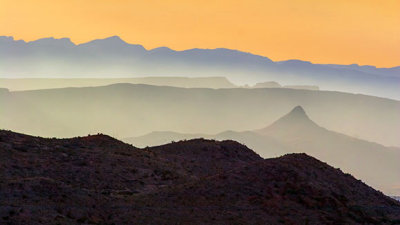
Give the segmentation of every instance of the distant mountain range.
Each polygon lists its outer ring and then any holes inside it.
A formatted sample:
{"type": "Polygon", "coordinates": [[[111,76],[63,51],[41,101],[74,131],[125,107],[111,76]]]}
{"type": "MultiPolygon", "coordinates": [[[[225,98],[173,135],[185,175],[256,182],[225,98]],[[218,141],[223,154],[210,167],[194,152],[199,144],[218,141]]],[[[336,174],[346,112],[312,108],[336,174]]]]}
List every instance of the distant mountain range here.
{"type": "Polygon", "coordinates": [[[215,89],[222,88],[238,88],[238,86],[232,83],[226,77],[137,77],[135,78],[24,78],[22,79],[0,78],[0,88],[6,88],[12,91],[48,89],[74,87],[94,87],[122,83],[139,84],[143,84],[159,86],[164,86],[188,88],[211,88],[215,89]]]}
{"type": "Polygon", "coordinates": [[[48,139],[0,130],[0,224],[28,224],[32,225],[47,224],[190,224],[252,224],[348,224],[352,225],[371,224],[394,225],[400,221],[400,203],[347,174],[305,154],[290,154],[278,158],[264,159],[247,147],[233,141],[217,141],[198,139],[143,149],[139,149],[102,134],[66,139],[48,139]]]}
{"type": "Polygon", "coordinates": [[[304,107],[315,121],[322,126],[341,133],[390,146],[400,146],[398,135],[400,127],[400,101],[367,96],[325,91],[316,91],[275,88],[245,89],[243,88],[225,89],[183,88],[134,84],[116,84],[99,87],[67,88],[27,91],[0,91],[0,124],[3,129],[9,129],[44,136],[52,136],[63,137],[80,136],[95,132],[109,133],[117,137],[122,138],[142,135],[154,131],[175,131],[183,133],[206,133],[211,134],[229,130],[239,131],[256,129],[271,123],[295,106],[300,105],[304,107]]]}
{"type": "Polygon", "coordinates": [[[220,140],[234,140],[242,143],[253,149],[263,157],[274,157],[295,152],[304,152],[320,159],[326,161],[330,164],[354,175],[376,188],[392,195],[400,195],[400,165],[397,160],[400,159],[400,148],[394,149],[390,148],[374,143],[354,138],[322,128],[310,119],[306,114],[302,107],[297,106],[289,113],[265,128],[257,130],[241,132],[229,131],[223,132],[215,135],[199,134],[183,134],[172,132],[155,132],[139,137],[123,139],[125,141],[134,145],[143,147],[148,146],[160,145],[176,141],[195,138],[206,138],[220,140]]]}
{"type": "Polygon", "coordinates": [[[114,136],[122,138],[142,135],[154,131],[174,131],[184,133],[204,133],[213,134],[228,130],[238,131],[259,129],[266,125],[271,123],[297,105],[303,106],[314,121],[324,127],[337,132],[390,146],[400,146],[398,135],[400,131],[400,102],[393,100],[368,96],[336,92],[287,89],[283,88],[266,88],[252,89],[238,88],[228,89],[182,88],[133,84],[115,84],[110,86],[74,88],[65,88],[29,91],[0,91],[0,124],[2,128],[43,136],[69,137],[74,136],[80,136],[96,132],[110,133],[114,136]]]}
{"type": "Polygon", "coordinates": [[[306,61],[294,60],[275,62],[265,57],[235,50],[219,48],[215,49],[193,49],[182,51],[177,51],[164,47],[148,50],[139,45],[128,44],[116,36],[104,39],[100,39],[77,45],[73,43],[67,38],[58,39],[46,38],[30,42],[18,41],[11,37],[1,36],[0,41],[0,77],[17,78],[48,77],[52,78],[63,77],[110,77],[165,76],[224,76],[236,83],[242,85],[248,83],[252,84],[269,80],[273,80],[283,84],[318,85],[321,89],[351,92],[400,99],[400,92],[398,88],[400,81],[400,67],[386,68],[377,68],[372,66],[321,64],[314,64],[306,61]]]}
{"type": "Polygon", "coordinates": [[[258,83],[252,86],[248,85],[240,86],[234,84],[224,77],[137,77],[133,78],[13,78],[0,78],[0,88],[5,88],[12,91],[31,90],[62,88],[73,87],[95,87],[121,83],[138,84],[143,84],[159,86],[179,87],[186,88],[210,88],[214,89],[227,88],[283,88],[307,90],[319,90],[319,87],[314,85],[285,85],[283,86],[276,82],[272,81],[258,83]]]}

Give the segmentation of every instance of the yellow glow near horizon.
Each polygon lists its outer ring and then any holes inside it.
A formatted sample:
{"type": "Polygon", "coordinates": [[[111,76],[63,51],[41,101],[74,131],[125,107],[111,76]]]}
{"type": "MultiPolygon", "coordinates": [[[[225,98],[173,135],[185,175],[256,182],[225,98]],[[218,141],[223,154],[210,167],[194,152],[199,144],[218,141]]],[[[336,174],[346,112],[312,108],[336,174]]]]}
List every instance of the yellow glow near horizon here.
{"type": "Polygon", "coordinates": [[[35,0],[0,0],[0,35],[10,36],[28,41],[46,37],[70,37],[76,44],[96,39],[117,35],[129,43],[141,44],[148,48],[165,46],[178,50],[193,48],[213,48],[222,47],[236,49],[266,56],[274,60],[298,59],[307,60],[317,63],[326,63],[349,64],[353,63],[374,65],[381,67],[400,66],[400,0],[394,0],[302,0],[282,0],[278,1],[260,0],[199,0],[193,1],[183,0],[35,0]]]}

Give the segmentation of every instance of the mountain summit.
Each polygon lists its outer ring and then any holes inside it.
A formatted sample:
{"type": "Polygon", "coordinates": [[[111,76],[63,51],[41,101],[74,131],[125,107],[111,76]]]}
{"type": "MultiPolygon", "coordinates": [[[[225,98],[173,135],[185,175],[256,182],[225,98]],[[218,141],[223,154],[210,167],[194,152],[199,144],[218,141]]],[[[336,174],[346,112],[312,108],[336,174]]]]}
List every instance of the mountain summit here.
{"type": "Polygon", "coordinates": [[[299,105],[294,108],[293,108],[291,112],[290,112],[284,117],[283,118],[287,117],[291,118],[300,119],[305,119],[309,120],[309,118],[306,113],[304,109],[299,105]]]}
{"type": "Polygon", "coordinates": [[[324,128],[312,121],[307,115],[301,106],[296,106],[293,110],[273,123],[269,126],[260,130],[254,131],[258,134],[268,138],[272,138],[283,145],[291,149],[290,152],[304,152],[345,170],[352,174],[356,174],[373,186],[388,193],[397,193],[395,187],[400,181],[398,174],[400,170],[397,160],[400,156],[399,151],[393,151],[381,145],[341,134],[324,128]],[[384,161],[384,165],[379,164],[384,161]]]}
{"type": "Polygon", "coordinates": [[[279,119],[269,126],[265,128],[255,131],[258,133],[265,135],[269,135],[273,133],[278,133],[290,131],[295,133],[300,132],[303,130],[318,129],[323,129],[310,119],[303,108],[300,106],[295,106],[290,112],[279,119]]]}

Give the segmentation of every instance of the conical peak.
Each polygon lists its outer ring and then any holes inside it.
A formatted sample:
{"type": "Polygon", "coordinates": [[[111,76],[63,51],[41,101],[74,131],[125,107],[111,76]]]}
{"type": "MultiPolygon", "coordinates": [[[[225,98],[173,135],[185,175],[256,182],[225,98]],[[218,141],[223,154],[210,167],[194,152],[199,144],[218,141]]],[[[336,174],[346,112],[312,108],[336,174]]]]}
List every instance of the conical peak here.
{"type": "Polygon", "coordinates": [[[300,106],[296,106],[296,107],[292,109],[289,113],[285,115],[275,122],[274,124],[283,124],[292,126],[296,124],[308,124],[313,123],[307,115],[304,109],[300,106]]]}
{"type": "Polygon", "coordinates": [[[277,132],[299,132],[307,130],[309,131],[309,129],[319,128],[319,126],[310,119],[307,115],[304,109],[300,106],[295,106],[290,112],[279,119],[273,123],[269,126],[262,129],[255,131],[258,133],[269,135],[273,134],[277,132]]]}
{"type": "Polygon", "coordinates": [[[289,113],[279,119],[276,123],[282,122],[286,123],[288,122],[291,124],[305,123],[310,124],[308,123],[313,123],[308,116],[305,111],[301,106],[296,106],[296,107],[292,109],[289,113]]]}
{"type": "Polygon", "coordinates": [[[299,105],[294,108],[292,110],[289,114],[289,115],[293,114],[294,115],[302,115],[307,117],[307,115],[303,108],[299,105]]]}

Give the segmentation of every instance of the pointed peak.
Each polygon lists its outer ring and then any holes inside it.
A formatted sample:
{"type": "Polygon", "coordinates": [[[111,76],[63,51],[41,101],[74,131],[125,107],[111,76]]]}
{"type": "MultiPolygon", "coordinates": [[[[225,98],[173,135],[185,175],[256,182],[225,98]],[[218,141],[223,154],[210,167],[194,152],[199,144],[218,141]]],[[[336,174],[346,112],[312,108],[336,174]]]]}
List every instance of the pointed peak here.
{"type": "Polygon", "coordinates": [[[124,45],[128,44],[118,36],[111,36],[106,38],[100,39],[96,39],[82,44],[80,44],[84,46],[87,45],[96,45],[105,46],[114,47],[117,45],[124,45]]]}
{"type": "Polygon", "coordinates": [[[295,107],[294,107],[289,114],[299,114],[307,116],[305,110],[299,105],[295,107]]]}
{"type": "Polygon", "coordinates": [[[274,132],[277,130],[286,130],[284,129],[293,130],[297,130],[297,131],[311,128],[315,128],[320,127],[310,119],[306,113],[302,106],[295,106],[290,112],[279,119],[269,126],[264,128],[257,131],[256,132],[263,134],[269,134],[274,132]]]}
{"type": "Polygon", "coordinates": [[[298,105],[299,106],[294,107],[290,112],[281,118],[282,119],[289,119],[299,121],[303,120],[306,121],[310,121],[310,120],[308,116],[302,106],[298,105]]]}

